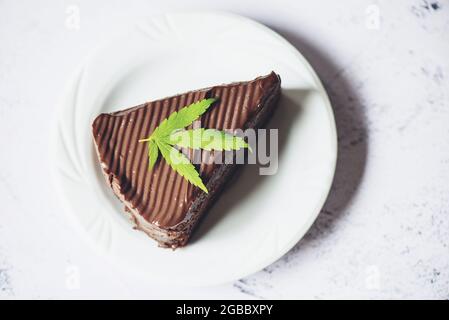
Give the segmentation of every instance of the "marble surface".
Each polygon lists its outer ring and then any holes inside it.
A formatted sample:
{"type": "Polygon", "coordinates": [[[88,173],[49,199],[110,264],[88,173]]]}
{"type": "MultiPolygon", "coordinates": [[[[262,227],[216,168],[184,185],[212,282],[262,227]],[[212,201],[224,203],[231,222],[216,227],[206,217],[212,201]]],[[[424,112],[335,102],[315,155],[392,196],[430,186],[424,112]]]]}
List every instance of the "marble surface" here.
{"type": "Polygon", "coordinates": [[[125,6],[123,1],[24,1],[2,0],[0,4],[0,144],[3,150],[0,159],[0,196],[2,203],[0,218],[0,299],[31,298],[45,299],[68,298],[218,298],[307,298],[311,299],[374,298],[424,298],[449,299],[449,4],[448,0],[370,1],[365,0],[321,1],[251,1],[127,1],[125,6]],[[90,50],[109,34],[130,24],[135,18],[168,11],[186,9],[221,9],[249,16],[273,28],[293,43],[310,61],[321,77],[331,97],[339,131],[339,160],[332,192],[319,217],[304,239],[280,260],[256,274],[231,284],[204,288],[191,288],[154,286],[110,264],[82,241],[61,212],[50,178],[49,143],[54,122],[54,112],[59,95],[69,75],[90,50]]]}

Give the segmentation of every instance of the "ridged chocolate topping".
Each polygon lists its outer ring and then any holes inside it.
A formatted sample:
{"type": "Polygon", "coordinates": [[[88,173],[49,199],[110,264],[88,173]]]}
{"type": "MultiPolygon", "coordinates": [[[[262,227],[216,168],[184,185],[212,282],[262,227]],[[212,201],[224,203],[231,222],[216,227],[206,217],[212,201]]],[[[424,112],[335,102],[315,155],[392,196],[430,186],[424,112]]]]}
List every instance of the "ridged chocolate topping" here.
{"type": "MultiPolygon", "coordinates": [[[[214,97],[219,99],[201,118],[201,126],[207,128],[213,128],[221,130],[228,129],[232,130],[245,128],[245,123],[257,113],[261,102],[268,93],[269,89],[276,85],[280,81],[278,76],[273,72],[269,75],[250,81],[218,86],[190,92],[147,103],[125,110],[108,114],[101,114],[93,121],[93,134],[99,158],[106,174],[110,176],[110,180],[117,179],[121,196],[149,222],[154,224],[161,228],[168,228],[182,222],[197,193],[202,191],[192,185],[188,181],[178,174],[164,161],[159,159],[152,171],[148,170],[148,151],[146,143],[138,143],[139,139],[148,137],[159,124],[173,112],[187,105],[205,98],[214,97]]],[[[220,165],[202,163],[199,167],[200,176],[206,185],[215,168],[220,165]]]]}

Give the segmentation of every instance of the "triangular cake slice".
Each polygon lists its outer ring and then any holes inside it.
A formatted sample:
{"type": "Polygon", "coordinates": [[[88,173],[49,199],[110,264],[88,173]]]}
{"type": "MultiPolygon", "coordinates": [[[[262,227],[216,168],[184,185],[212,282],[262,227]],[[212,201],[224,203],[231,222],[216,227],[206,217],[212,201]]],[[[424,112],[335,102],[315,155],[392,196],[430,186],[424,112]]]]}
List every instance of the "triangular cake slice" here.
{"type": "Polygon", "coordinates": [[[191,184],[160,158],[152,170],[148,170],[148,149],[146,143],[138,143],[138,140],[150,136],[154,129],[173,112],[194,102],[213,97],[219,99],[200,119],[202,127],[223,130],[260,128],[270,116],[276,105],[280,94],[280,77],[273,72],[267,75],[245,82],[239,82],[202,89],[142,104],[125,110],[107,114],[100,114],[94,121],[92,126],[94,141],[100,163],[107,182],[115,194],[125,205],[125,210],[130,216],[138,229],[143,231],[163,247],[177,248],[185,245],[199,219],[216,199],[238,165],[234,164],[202,164],[196,166],[202,180],[210,193],[206,193],[191,184]]]}

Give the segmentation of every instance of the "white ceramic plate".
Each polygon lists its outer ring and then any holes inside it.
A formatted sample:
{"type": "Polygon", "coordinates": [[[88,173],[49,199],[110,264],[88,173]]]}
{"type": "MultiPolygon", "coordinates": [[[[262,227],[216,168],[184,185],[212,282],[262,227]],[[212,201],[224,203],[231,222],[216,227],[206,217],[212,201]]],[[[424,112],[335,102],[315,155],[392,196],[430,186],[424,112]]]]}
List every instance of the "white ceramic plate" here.
{"type": "Polygon", "coordinates": [[[283,38],[265,26],[244,17],[221,12],[196,12],[167,14],[142,21],[94,51],[79,68],[69,84],[60,105],[55,148],[55,176],[58,190],[73,221],[93,243],[117,263],[125,265],[127,271],[140,273],[147,280],[166,284],[207,285],[233,281],[260,270],[278,259],[300,240],[317,216],[326,198],[331,185],[335,168],[337,151],[335,123],[328,98],[316,74],[301,54],[283,38]],[[142,233],[134,230],[123,214],[123,207],[103,180],[94,152],[91,134],[91,124],[96,115],[182,92],[218,84],[253,79],[273,70],[281,75],[283,94],[277,111],[269,126],[280,128],[279,136],[280,144],[278,173],[272,176],[259,176],[257,166],[247,166],[236,181],[224,193],[195,233],[192,242],[186,247],[175,251],[158,248],[155,242],[142,233]]]}

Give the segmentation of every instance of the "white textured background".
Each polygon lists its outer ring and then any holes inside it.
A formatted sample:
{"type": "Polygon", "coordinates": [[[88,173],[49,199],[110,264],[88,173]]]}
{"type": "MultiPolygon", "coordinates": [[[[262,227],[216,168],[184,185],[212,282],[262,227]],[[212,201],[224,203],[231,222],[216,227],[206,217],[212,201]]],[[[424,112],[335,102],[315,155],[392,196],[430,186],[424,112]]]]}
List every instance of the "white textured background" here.
{"type": "Polygon", "coordinates": [[[370,1],[366,0],[318,1],[172,1],[50,1],[0,0],[0,201],[0,298],[337,298],[449,298],[449,0],[370,1]],[[320,216],[305,238],[282,259],[259,273],[231,284],[206,288],[180,288],[153,286],[109,264],[82,242],[62,214],[50,180],[49,142],[57,99],[69,75],[86,54],[107,35],[126,26],[136,18],[173,10],[211,8],[231,11],[253,18],[273,28],[293,43],[310,61],[319,74],[331,96],[339,130],[339,161],[333,190],[320,216]],[[79,30],[71,17],[78,9],[80,14],[79,30]]]}

